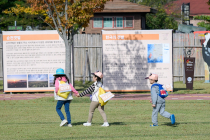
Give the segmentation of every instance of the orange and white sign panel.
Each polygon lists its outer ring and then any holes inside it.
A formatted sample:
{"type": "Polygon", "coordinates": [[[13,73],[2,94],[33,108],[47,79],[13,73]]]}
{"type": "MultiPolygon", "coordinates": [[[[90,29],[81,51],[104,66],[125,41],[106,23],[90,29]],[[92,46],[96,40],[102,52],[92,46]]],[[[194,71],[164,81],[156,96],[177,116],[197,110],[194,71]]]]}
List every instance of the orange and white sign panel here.
{"type": "Polygon", "coordinates": [[[65,69],[65,46],[63,41],[55,30],[48,31],[9,31],[3,32],[3,51],[4,85],[4,92],[35,92],[50,91],[54,91],[54,78],[53,74],[55,74],[57,68],[61,68],[65,69]]]}
{"type": "Polygon", "coordinates": [[[107,91],[117,92],[150,91],[151,86],[148,80],[144,79],[152,73],[158,74],[159,78],[158,83],[165,85],[168,91],[173,91],[172,56],[172,30],[118,30],[106,31],[102,30],[103,52],[103,72],[104,76],[103,81],[104,89],[107,91]]]}

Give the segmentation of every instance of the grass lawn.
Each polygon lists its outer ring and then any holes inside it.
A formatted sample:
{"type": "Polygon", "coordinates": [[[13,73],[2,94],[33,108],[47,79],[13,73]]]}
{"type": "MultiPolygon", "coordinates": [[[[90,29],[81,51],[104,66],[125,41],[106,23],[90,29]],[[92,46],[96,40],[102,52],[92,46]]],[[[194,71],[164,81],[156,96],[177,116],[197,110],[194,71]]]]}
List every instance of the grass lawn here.
{"type": "Polygon", "coordinates": [[[167,101],[166,106],[167,111],[175,114],[177,122],[175,126],[170,124],[170,120],[159,116],[159,127],[150,127],[152,109],[151,104],[147,101],[111,101],[104,107],[111,127],[104,128],[100,126],[103,122],[99,112],[96,109],[93,120],[93,126],[87,127],[82,126],[82,123],[87,121],[89,107],[90,103],[87,97],[82,98],[74,98],[70,106],[70,110],[72,118],[72,128],[66,127],[59,127],[60,121],[55,109],[56,103],[53,98],[46,98],[31,100],[7,101],[0,101],[0,139],[5,140],[15,139],[40,140],[75,139],[87,139],[91,140],[93,139],[126,140],[152,140],[150,139],[160,140],[164,139],[166,140],[175,139],[184,140],[182,139],[193,140],[206,140],[210,138],[209,127],[210,129],[210,123],[209,119],[210,113],[209,109],[210,107],[210,101],[205,100],[201,101],[167,101]]]}
{"type": "Polygon", "coordinates": [[[193,90],[188,90],[186,89],[186,85],[182,83],[184,82],[182,81],[180,82],[175,82],[174,85],[174,93],[177,94],[209,94],[210,92],[210,84],[208,83],[204,83],[204,81],[194,81],[193,88],[193,90]]]}
{"type": "MultiPolygon", "coordinates": [[[[188,90],[187,91],[186,86],[182,81],[180,82],[174,82],[174,90],[173,94],[209,94],[210,92],[210,84],[206,83],[203,82],[205,81],[194,81],[194,89],[192,90],[188,90]]],[[[86,82],[83,86],[83,82],[81,81],[75,81],[75,89],[79,91],[79,93],[80,93],[89,87],[93,82],[86,81],[86,82]]],[[[4,81],[0,80],[0,91],[4,91],[3,90],[3,82],[4,81]]],[[[147,93],[151,93],[149,92],[132,92],[130,93],[126,93],[128,94],[132,94],[147,93]]],[[[44,92],[47,93],[53,93],[51,92],[44,92]]],[[[0,92],[1,95],[2,92],[0,92]]]]}
{"type": "MultiPolygon", "coordinates": [[[[206,83],[203,82],[205,81],[194,81],[194,89],[192,90],[187,90],[186,88],[186,84],[183,84],[182,80],[181,82],[174,82],[174,90],[173,94],[209,94],[210,92],[210,84],[206,83]]],[[[86,82],[85,86],[84,84],[83,86],[82,81],[77,81],[75,82],[76,88],[79,92],[80,92],[84,91],[87,88],[93,83],[91,82],[86,82]]],[[[141,93],[151,93],[149,92],[133,92],[130,94],[141,93]]],[[[128,92],[127,94],[129,94],[128,92]]]]}

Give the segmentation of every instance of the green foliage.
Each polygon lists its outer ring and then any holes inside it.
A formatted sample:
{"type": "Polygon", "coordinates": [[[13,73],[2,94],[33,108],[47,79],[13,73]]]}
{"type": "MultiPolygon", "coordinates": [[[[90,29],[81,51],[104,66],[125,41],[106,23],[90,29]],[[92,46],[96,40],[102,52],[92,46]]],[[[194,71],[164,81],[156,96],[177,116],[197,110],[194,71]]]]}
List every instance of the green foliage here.
{"type": "Polygon", "coordinates": [[[208,30],[210,30],[210,16],[206,15],[201,15],[199,16],[194,16],[194,19],[202,20],[204,21],[199,22],[197,25],[201,27],[204,27],[208,30]]]}
{"type": "Polygon", "coordinates": [[[178,29],[178,24],[174,17],[169,15],[166,15],[168,14],[164,11],[166,10],[161,9],[160,8],[156,14],[148,13],[146,16],[146,23],[147,29],[174,29],[174,30],[178,29]]]}
{"type": "Polygon", "coordinates": [[[140,5],[144,5],[149,6],[153,8],[157,9],[157,13],[153,14],[154,13],[150,13],[146,14],[146,25],[147,29],[174,29],[174,30],[178,29],[178,23],[175,19],[176,15],[177,17],[178,15],[174,13],[172,13],[169,15],[166,13],[164,5],[168,4],[168,7],[173,6],[173,4],[169,2],[176,1],[174,0],[141,0],[128,0],[128,1],[140,4],[140,5]]]}
{"type": "Polygon", "coordinates": [[[162,6],[173,1],[176,1],[174,0],[126,0],[134,3],[138,3],[139,4],[148,6],[156,8],[159,6],[162,6]]]}
{"type": "MultiPolygon", "coordinates": [[[[44,22],[40,20],[38,16],[35,16],[27,14],[24,13],[20,15],[12,14],[6,14],[2,12],[5,10],[14,7],[16,7],[16,4],[18,4],[22,6],[27,6],[26,4],[26,0],[0,0],[0,29],[5,30],[7,30],[7,27],[10,26],[14,26],[14,22],[17,21],[17,26],[23,26],[24,30],[26,27],[27,26],[36,27],[38,25],[42,26],[41,30],[42,29],[46,29],[46,25],[47,26],[44,22]]],[[[48,29],[52,29],[50,28],[48,27],[48,29]]]]}
{"type": "MultiPolygon", "coordinates": [[[[210,16],[206,15],[198,15],[200,16],[195,16],[194,19],[203,20],[205,21],[198,22],[200,23],[196,24],[201,27],[204,27],[208,30],[210,30],[210,16]]],[[[210,5],[210,1],[208,1],[207,4],[210,5]]],[[[210,9],[210,8],[209,7],[209,9],[210,9]]]]}
{"type": "Polygon", "coordinates": [[[141,2],[142,1],[138,2],[139,4],[148,6],[156,8],[160,6],[164,6],[166,4],[170,2],[174,1],[176,0],[144,0],[141,2]]]}
{"type": "Polygon", "coordinates": [[[15,4],[20,4],[20,5],[24,4],[25,0],[20,0],[22,1],[18,0],[0,0],[0,17],[3,15],[5,15],[1,12],[11,7],[15,6],[15,4]]]}

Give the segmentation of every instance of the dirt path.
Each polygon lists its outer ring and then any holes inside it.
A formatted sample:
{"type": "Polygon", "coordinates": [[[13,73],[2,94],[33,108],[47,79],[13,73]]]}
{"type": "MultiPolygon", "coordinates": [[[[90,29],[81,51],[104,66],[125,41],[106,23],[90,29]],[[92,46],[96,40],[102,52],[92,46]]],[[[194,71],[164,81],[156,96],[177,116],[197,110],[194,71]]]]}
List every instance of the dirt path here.
{"type": "MultiPolygon", "coordinates": [[[[40,98],[45,97],[53,97],[53,94],[0,94],[0,100],[27,100],[40,98]]],[[[165,99],[168,100],[210,100],[210,94],[171,94],[165,99]]],[[[150,94],[115,94],[115,97],[111,100],[149,100],[151,99],[150,94]]]]}

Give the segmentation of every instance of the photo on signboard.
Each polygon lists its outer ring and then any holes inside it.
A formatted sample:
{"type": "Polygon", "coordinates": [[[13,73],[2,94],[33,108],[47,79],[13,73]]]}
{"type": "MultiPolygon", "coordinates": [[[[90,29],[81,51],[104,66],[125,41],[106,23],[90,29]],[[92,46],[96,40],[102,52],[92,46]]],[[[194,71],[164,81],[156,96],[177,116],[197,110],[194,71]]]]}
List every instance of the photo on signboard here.
{"type": "Polygon", "coordinates": [[[48,87],[48,74],[28,74],[28,84],[29,88],[41,88],[48,87]]]}
{"type": "Polygon", "coordinates": [[[161,44],[148,44],[148,52],[147,54],[148,58],[147,56],[148,62],[149,63],[163,63],[163,45],[161,44]]]}
{"type": "Polygon", "coordinates": [[[49,85],[50,87],[54,87],[54,78],[53,74],[49,74],[49,85]]]}
{"type": "Polygon", "coordinates": [[[7,82],[8,88],[27,88],[27,75],[7,75],[7,82]]]}

